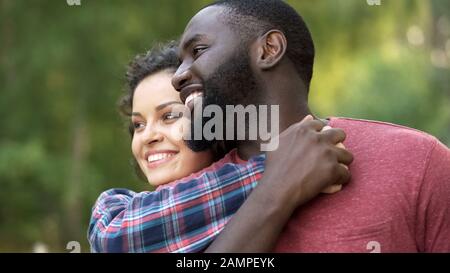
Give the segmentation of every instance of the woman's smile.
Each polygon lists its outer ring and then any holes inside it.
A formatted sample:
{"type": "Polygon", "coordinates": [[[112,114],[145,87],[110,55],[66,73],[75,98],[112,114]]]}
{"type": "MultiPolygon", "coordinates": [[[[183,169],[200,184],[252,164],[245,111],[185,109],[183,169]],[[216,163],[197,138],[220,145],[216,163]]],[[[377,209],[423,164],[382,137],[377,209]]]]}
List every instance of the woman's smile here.
{"type": "Polygon", "coordinates": [[[145,155],[144,159],[147,163],[146,164],[147,168],[152,169],[158,168],[161,165],[173,160],[175,157],[179,152],[177,151],[173,151],[166,150],[162,151],[158,151],[148,152],[145,155]]]}

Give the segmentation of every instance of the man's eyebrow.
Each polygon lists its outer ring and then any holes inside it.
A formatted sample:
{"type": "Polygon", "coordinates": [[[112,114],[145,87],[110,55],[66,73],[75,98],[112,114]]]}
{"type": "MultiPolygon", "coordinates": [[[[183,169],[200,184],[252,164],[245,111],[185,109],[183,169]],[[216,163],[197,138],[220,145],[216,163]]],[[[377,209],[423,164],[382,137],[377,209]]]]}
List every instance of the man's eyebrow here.
{"type": "Polygon", "coordinates": [[[197,34],[195,35],[189,39],[183,44],[182,49],[185,50],[190,47],[193,43],[197,42],[203,38],[204,38],[205,35],[197,34]]]}
{"type": "Polygon", "coordinates": [[[178,104],[185,105],[182,102],[178,101],[169,101],[171,102],[167,102],[157,106],[155,109],[157,111],[159,111],[164,108],[170,105],[174,104],[178,104]]]}
{"type": "Polygon", "coordinates": [[[137,112],[133,112],[132,111],[131,116],[142,116],[141,113],[137,112]]]}

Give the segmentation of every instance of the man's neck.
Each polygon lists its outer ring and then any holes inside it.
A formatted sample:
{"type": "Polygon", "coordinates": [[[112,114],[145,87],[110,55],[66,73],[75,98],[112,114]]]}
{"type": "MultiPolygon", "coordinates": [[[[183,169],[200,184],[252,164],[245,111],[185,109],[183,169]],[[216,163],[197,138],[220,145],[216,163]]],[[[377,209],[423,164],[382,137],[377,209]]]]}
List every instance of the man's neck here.
{"type": "Polygon", "coordinates": [[[237,149],[238,155],[241,159],[245,160],[249,160],[252,157],[261,153],[260,145],[260,141],[254,140],[256,141],[244,141],[237,143],[237,149]]]}
{"type": "MultiPolygon", "coordinates": [[[[285,130],[293,124],[298,122],[302,120],[306,115],[311,114],[308,108],[299,108],[295,111],[290,110],[286,109],[280,109],[279,124],[279,134],[285,130]]],[[[242,160],[247,160],[254,156],[262,153],[261,147],[262,141],[258,139],[259,140],[250,140],[238,141],[236,144],[238,155],[242,160]]]]}
{"type": "MultiPolygon", "coordinates": [[[[263,77],[257,77],[258,81],[258,86],[263,87],[259,89],[252,103],[256,105],[279,105],[278,127],[278,131],[273,133],[270,127],[272,119],[268,118],[267,125],[271,134],[277,133],[281,133],[293,124],[302,120],[306,115],[311,114],[308,105],[308,94],[307,89],[298,75],[297,71],[293,69],[288,60],[284,60],[289,64],[278,68],[279,70],[267,74],[263,77]]],[[[247,160],[253,156],[262,153],[261,148],[261,141],[258,136],[258,140],[239,141],[237,144],[238,154],[241,158],[247,160]]],[[[260,134],[258,129],[258,135],[260,134]]]]}

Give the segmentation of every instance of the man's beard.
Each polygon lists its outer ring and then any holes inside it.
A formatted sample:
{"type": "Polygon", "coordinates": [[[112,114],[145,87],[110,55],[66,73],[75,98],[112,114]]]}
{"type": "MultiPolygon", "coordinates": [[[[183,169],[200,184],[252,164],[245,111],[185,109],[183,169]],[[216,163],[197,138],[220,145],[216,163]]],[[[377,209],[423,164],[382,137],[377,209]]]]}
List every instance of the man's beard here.
{"type": "MultiPolygon", "coordinates": [[[[241,104],[245,106],[252,97],[257,95],[257,86],[256,81],[250,66],[250,59],[247,51],[238,49],[237,54],[232,57],[226,62],[219,66],[215,72],[210,77],[204,81],[204,88],[202,110],[202,114],[205,107],[209,105],[218,105],[224,113],[223,117],[224,139],[226,134],[226,105],[236,105],[241,104]]],[[[218,140],[207,140],[201,133],[201,139],[194,139],[194,123],[199,121],[200,117],[192,115],[190,135],[190,140],[186,140],[188,147],[195,152],[203,151],[211,148],[218,140]]],[[[205,117],[201,116],[202,129],[207,122],[214,117],[205,117]]]]}

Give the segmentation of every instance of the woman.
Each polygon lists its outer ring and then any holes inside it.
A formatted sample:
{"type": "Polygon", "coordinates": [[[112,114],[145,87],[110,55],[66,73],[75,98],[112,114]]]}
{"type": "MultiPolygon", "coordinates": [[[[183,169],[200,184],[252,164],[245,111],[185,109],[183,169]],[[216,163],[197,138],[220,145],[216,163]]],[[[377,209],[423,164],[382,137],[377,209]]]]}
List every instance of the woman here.
{"type": "MultiPolygon", "coordinates": [[[[123,113],[130,118],[130,133],[132,137],[132,151],[140,174],[144,176],[151,185],[157,187],[156,191],[139,193],[121,189],[115,189],[104,192],[98,199],[93,209],[89,230],[88,238],[93,252],[191,252],[204,251],[209,244],[217,238],[230,218],[240,207],[262,176],[264,169],[264,155],[257,156],[247,161],[241,160],[234,149],[225,156],[222,149],[209,150],[202,152],[193,152],[185,144],[182,138],[184,130],[191,122],[182,116],[187,110],[171,84],[171,78],[178,65],[176,47],[171,44],[159,50],[154,50],[143,56],[138,56],[132,63],[127,73],[128,87],[127,93],[121,101],[120,106],[123,113]],[[218,157],[222,159],[212,164],[218,157]],[[233,177],[230,173],[239,174],[233,177]]],[[[257,245],[263,247],[271,242],[265,238],[257,245]]],[[[266,225],[282,226],[285,222],[275,221],[266,225]]],[[[245,217],[237,216],[239,221],[246,221],[245,217]]],[[[225,243],[233,246],[233,238],[225,243]]],[[[274,232],[272,236],[276,239],[278,233],[274,232]]]]}
{"type": "Polygon", "coordinates": [[[183,128],[188,128],[190,121],[184,115],[186,108],[180,99],[179,94],[171,85],[171,79],[176,67],[176,60],[168,60],[167,67],[155,68],[155,72],[148,70],[149,75],[130,88],[131,92],[124,101],[123,107],[132,109],[131,115],[132,131],[132,151],[139,168],[152,186],[159,186],[189,175],[206,167],[213,163],[214,156],[211,150],[200,152],[194,152],[185,145],[183,138],[183,128]]]}

